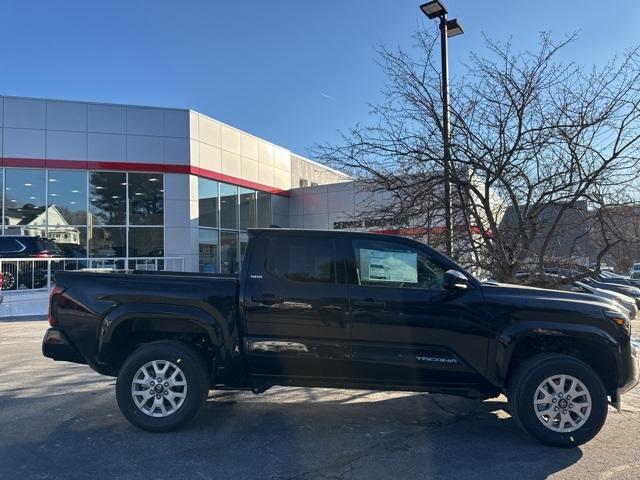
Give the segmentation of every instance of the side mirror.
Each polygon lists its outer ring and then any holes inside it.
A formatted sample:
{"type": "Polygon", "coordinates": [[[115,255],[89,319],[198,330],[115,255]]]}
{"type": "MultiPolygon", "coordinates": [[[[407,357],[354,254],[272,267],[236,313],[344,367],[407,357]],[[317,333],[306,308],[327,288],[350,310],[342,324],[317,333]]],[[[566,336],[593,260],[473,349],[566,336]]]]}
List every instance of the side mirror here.
{"type": "Polygon", "coordinates": [[[460,290],[465,291],[468,287],[468,279],[465,275],[458,271],[453,269],[445,272],[443,280],[443,285],[444,289],[449,290],[460,290]]]}

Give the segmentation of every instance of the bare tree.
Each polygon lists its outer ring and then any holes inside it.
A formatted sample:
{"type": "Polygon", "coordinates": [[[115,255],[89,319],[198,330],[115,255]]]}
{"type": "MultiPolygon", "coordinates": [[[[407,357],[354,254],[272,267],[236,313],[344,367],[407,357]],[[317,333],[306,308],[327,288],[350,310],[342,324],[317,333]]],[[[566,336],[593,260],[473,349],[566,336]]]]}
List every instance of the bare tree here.
{"type": "MultiPolygon", "coordinates": [[[[623,188],[637,177],[640,154],[640,67],[638,51],[633,50],[601,67],[588,70],[559,60],[559,53],[575,36],[558,43],[543,33],[536,51],[514,52],[510,43],[486,41],[484,54],[471,54],[466,74],[452,85],[452,146],[451,184],[454,195],[454,256],[502,280],[511,280],[524,262],[534,260],[540,273],[567,215],[594,192],[623,188]]],[[[390,208],[396,210],[396,218],[410,218],[423,223],[427,232],[442,219],[441,198],[425,201],[443,182],[440,76],[434,60],[434,37],[424,31],[416,34],[418,56],[406,52],[380,49],[381,65],[388,79],[384,103],[372,106],[373,125],[357,126],[344,135],[340,145],[320,145],[316,153],[321,159],[344,169],[368,183],[371,189],[391,191],[395,199],[390,208]]]]}

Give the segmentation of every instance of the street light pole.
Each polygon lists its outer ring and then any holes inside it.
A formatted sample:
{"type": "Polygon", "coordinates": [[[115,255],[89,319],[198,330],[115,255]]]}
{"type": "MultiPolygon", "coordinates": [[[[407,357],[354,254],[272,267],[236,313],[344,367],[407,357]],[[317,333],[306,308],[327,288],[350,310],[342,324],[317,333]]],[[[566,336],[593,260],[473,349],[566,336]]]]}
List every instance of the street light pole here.
{"type": "Polygon", "coordinates": [[[451,187],[450,124],[450,113],[448,69],[448,38],[464,33],[457,19],[447,20],[447,10],[443,2],[439,0],[434,0],[420,6],[420,8],[429,19],[439,18],[440,22],[441,66],[442,88],[443,118],[442,117],[443,153],[444,201],[445,233],[445,246],[447,255],[451,256],[453,252],[452,243],[452,210],[451,187]]]}
{"type": "Polygon", "coordinates": [[[448,47],[447,24],[447,17],[446,13],[440,17],[441,66],[442,86],[443,118],[442,132],[443,134],[443,163],[444,185],[444,197],[445,203],[444,207],[445,225],[445,243],[446,253],[450,258],[453,252],[452,229],[452,209],[450,176],[450,117],[449,94],[448,69],[448,47]]]}

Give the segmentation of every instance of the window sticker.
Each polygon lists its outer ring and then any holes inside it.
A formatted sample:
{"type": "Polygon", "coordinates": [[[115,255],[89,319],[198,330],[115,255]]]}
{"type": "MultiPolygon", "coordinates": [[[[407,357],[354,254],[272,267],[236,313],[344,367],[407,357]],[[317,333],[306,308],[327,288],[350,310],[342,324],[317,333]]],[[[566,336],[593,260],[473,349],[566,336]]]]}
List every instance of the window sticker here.
{"type": "Polygon", "coordinates": [[[417,283],[418,279],[417,272],[417,253],[373,250],[365,249],[360,249],[360,268],[362,280],[376,282],[396,282],[417,283]]]}

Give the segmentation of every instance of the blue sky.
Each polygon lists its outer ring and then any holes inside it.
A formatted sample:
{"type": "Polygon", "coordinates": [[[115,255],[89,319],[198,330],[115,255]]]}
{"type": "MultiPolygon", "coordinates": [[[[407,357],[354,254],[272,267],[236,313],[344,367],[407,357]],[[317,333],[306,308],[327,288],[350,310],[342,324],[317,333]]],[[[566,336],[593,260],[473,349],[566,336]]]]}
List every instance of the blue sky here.
{"type": "MultiPolygon", "coordinates": [[[[303,154],[317,142],[336,141],[336,131],[368,120],[368,103],[378,101],[385,80],[376,64],[376,46],[411,46],[411,34],[423,20],[416,0],[327,0],[320,2],[297,0],[173,0],[0,0],[0,94],[191,108],[303,154]]],[[[566,0],[510,1],[451,0],[446,3],[451,14],[461,20],[466,34],[450,41],[451,73],[460,75],[470,51],[482,51],[482,32],[502,41],[512,36],[516,47],[534,47],[539,32],[546,29],[558,38],[579,29],[581,38],[564,53],[565,58],[586,65],[599,64],[639,42],[640,1],[622,0],[615,2],[566,0]]]]}

